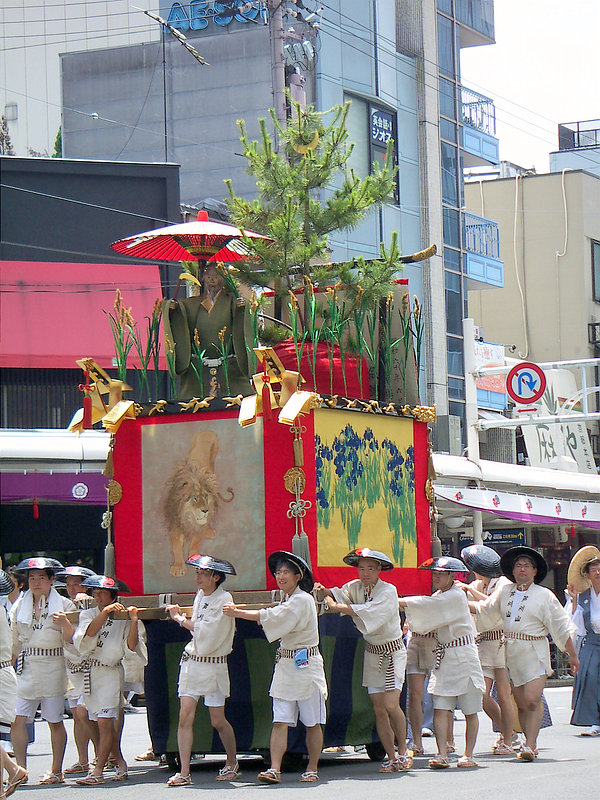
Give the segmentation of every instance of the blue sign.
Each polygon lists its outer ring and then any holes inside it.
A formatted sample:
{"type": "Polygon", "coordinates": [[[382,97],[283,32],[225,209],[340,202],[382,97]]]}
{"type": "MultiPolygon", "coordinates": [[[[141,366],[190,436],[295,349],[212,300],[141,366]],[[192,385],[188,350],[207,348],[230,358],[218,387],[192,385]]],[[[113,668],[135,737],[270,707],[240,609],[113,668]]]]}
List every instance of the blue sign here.
{"type": "Polygon", "coordinates": [[[373,143],[387,145],[388,140],[393,137],[393,114],[389,112],[376,109],[372,109],[371,114],[371,139],[373,143]]]}
{"type": "MultiPolygon", "coordinates": [[[[487,531],[483,531],[483,544],[492,548],[503,547],[503,548],[517,546],[526,544],[524,529],[520,528],[518,529],[502,529],[487,531]]],[[[458,547],[459,551],[463,548],[471,545],[474,543],[471,535],[465,532],[458,533],[458,547]]]]}
{"type": "Polygon", "coordinates": [[[166,21],[173,27],[182,31],[206,29],[211,19],[215,24],[224,27],[230,24],[234,19],[245,24],[259,18],[266,23],[268,16],[265,0],[255,0],[249,8],[246,0],[230,0],[230,2],[218,2],[214,0],[191,0],[188,5],[177,2],[172,4],[166,21]]]}

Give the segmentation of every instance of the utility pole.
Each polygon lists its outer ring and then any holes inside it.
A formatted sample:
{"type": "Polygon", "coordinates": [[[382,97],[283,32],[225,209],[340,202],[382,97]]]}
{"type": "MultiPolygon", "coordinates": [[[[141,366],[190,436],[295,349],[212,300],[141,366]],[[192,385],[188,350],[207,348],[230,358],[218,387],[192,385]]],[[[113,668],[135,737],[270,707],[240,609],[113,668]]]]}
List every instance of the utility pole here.
{"type": "Polygon", "coordinates": [[[271,53],[272,86],[273,96],[273,107],[278,121],[282,127],[286,126],[285,70],[284,39],[283,12],[283,0],[269,0],[268,6],[270,31],[271,53]]]}
{"type": "MultiPolygon", "coordinates": [[[[475,331],[473,318],[465,318],[463,324],[464,359],[465,377],[465,418],[467,442],[467,458],[478,466],[480,465],[479,435],[477,427],[478,417],[477,392],[475,374],[475,353],[474,349],[475,331]]],[[[482,534],[483,532],[482,511],[474,509],[472,514],[473,524],[473,544],[483,544],[482,534]]]]}

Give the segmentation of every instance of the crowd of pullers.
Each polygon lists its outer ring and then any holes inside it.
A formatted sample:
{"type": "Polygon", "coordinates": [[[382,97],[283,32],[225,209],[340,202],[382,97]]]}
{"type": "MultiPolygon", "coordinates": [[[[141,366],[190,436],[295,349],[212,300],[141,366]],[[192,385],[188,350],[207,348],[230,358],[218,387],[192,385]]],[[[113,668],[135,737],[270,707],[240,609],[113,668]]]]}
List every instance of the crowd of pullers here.
{"type": "MultiPolygon", "coordinates": [[[[181,656],[178,690],[180,709],[177,737],[181,770],[166,781],[169,787],[192,785],[190,768],[196,707],[201,696],[225,750],[226,761],[215,777],[219,781],[233,781],[241,775],[234,730],[224,711],[231,684],[226,660],[233,647],[236,618],[258,623],[269,642],[279,642],[270,690],[273,710],[269,768],[257,774],[259,783],[279,784],[288,731],[300,719],[306,729],[307,764],[299,781],[317,783],[328,692],[319,644],[318,603],[332,612],[349,615],[364,639],[363,683],[372,704],[378,736],[385,751],[380,773],[406,772],[423,753],[421,703],[425,681],[433,702],[433,725],[438,753],[427,760],[430,769],[447,769],[454,749],[452,726],[455,708],[461,708],[466,721],[464,749],[455,762],[458,768],[474,768],[479,711],[486,710],[499,734],[491,752],[532,763],[538,755],[537,740],[544,711],[541,692],[551,671],[548,635],[568,657],[575,680],[572,725],[587,727],[581,735],[600,736],[600,551],[591,545],[580,549],[571,562],[565,608],[542,582],[547,572],[546,562],[538,551],[524,546],[509,549],[501,557],[488,546],[474,545],[463,550],[460,558],[431,558],[419,567],[432,571],[432,596],[399,597],[396,588],[381,576],[395,566],[385,553],[365,547],[350,551],[343,562],[358,569],[357,579],[332,589],[314,581],[309,565],[296,554],[281,550],[270,554],[267,561],[284,601],[256,611],[235,603],[222,584],[237,571],[229,561],[207,555],[192,555],[186,562],[195,568],[197,590],[190,618],[179,605],[166,606],[169,617],[192,635],[181,656]],[[409,690],[410,746],[400,696],[406,678],[409,690]],[[475,581],[463,584],[457,573],[474,573],[475,581]]],[[[118,600],[122,582],[79,566],[65,567],[53,558],[37,557],[20,562],[11,576],[0,569],[0,737],[12,739],[14,761],[1,746],[3,790],[7,797],[28,780],[26,765],[29,725],[39,708],[50,727],[52,763],[40,784],[60,784],[69,776],[84,787],[129,778],[120,746],[127,682],[141,683],[141,677],[126,674],[143,668],[148,659],[142,625],[135,606],[126,607],[118,600]],[[63,770],[66,734],[63,722],[65,695],[72,710],[78,762],[63,770]],[[66,615],[79,609],[76,626],[66,615]],[[87,761],[90,741],[96,758],[87,761]],[[60,580],[68,597],[56,591],[60,580]]]]}

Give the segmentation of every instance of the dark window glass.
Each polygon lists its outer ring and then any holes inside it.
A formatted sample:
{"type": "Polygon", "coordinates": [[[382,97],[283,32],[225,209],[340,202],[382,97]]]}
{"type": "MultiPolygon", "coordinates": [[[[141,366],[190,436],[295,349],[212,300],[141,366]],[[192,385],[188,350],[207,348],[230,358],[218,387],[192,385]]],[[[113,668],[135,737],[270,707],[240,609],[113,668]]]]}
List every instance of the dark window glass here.
{"type": "Polygon", "coordinates": [[[440,120],[440,132],[441,138],[456,143],[456,124],[442,117],[440,120]]]}
{"type": "Polygon", "coordinates": [[[462,351],[463,349],[463,344],[462,340],[448,335],[447,340],[447,351],[448,373],[451,375],[460,376],[464,375],[462,351]]]}
{"type": "Polygon", "coordinates": [[[449,397],[455,399],[459,399],[464,400],[464,381],[458,378],[448,377],[448,389],[449,397]]]}
{"type": "MultiPolygon", "coordinates": [[[[449,414],[460,417],[462,419],[463,423],[461,427],[461,431],[464,435],[464,420],[465,408],[464,403],[449,401],[449,414]]],[[[464,438],[463,443],[464,445],[464,438]]]]}
{"type": "Polygon", "coordinates": [[[451,16],[452,14],[452,0],[437,0],[437,8],[441,11],[451,16]]]}
{"type": "Polygon", "coordinates": [[[440,113],[444,116],[448,117],[451,119],[456,119],[455,94],[455,84],[441,77],[439,79],[439,93],[440,113]]]}
{"type": "Polygon", "coordinates": [[[457,147],[450,145],[442,141],[441,148],[442,186],[442,198],[444,203],[454,206],[458,205],[457,166],[457,147]]]}
{"type": "Polygon", "coordinates": [[[454,61],[453,22],[445,17],[438,14],[437,19],[438,55],[438,63],[440,72],[451,77],[455,76],[454,61]]]}
{"type": "Polygon", "coordinates": [[[592,241],[592,263],[593,285],[593,300],[600,303],[600,242],[592,241]]]}
{"type": "Polygon", "coordinates": [[[462,331],[462,314],[461,293],[460,288],[461,282],[461,278],[459,274],[445,271],[445,296],[446,310],[447,332],[452,334],[461,335],[462,331]]]}
{"type": "Polygon", "coordinates": [[[444,250],[444,268],[460,272],[460,256],[458,251],[445,247],[444,250]]]}
{"type": "Polygon", "coordinates": [[[443,210],[443,229],[444,243],[456,248],[460,248],[459,225],[459,212],[453,209],[445,208],[443,210]]]}

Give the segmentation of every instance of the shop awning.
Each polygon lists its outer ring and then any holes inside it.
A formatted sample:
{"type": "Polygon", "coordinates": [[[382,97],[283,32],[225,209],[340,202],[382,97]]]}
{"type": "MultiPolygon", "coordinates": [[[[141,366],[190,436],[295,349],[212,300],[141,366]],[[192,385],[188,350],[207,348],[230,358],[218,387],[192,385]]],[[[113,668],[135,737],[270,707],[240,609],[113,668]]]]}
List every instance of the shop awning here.
{"type": "Polygon", "coordinates": [[[500,517],[517,520],[527,523],[553,525],[573,523],[591,528],[600,529],[600,502],[544,497],[530,493],[507,492],[488,488],[471,488],[463,486],[448,486],[435,483],[435,498],[441,498],[461,506],[493,514],[500,517]]]}
{"type": "MultiPolygon", "coordinates": [[[[4,261],[0,263],[0,368],[49,368],[76,369],[75,360],[91,356],[103,368],[110,370],[113,364],[114,344],[107,312],[112,312],[117,288],[121,292],[125,307],[129,308],[140,329],[142,346],[146,343],[146,317],[150,317],[155,300],[162,298],[159,268],[155,264],[137,265],[4,261]]],[[[138,364],[132,348],[129,364],[138,364]]],[[[167,368],[161,356],[161,369],[167,368]]]]}

